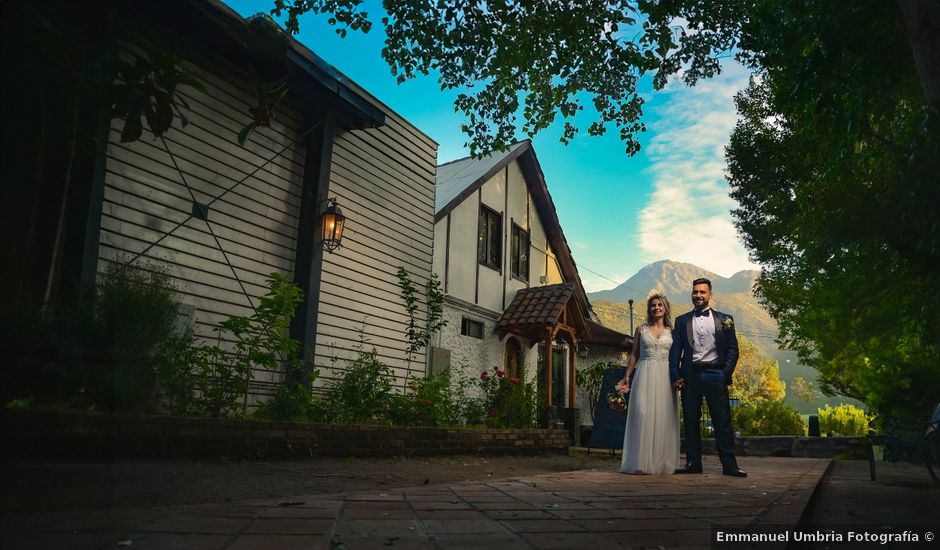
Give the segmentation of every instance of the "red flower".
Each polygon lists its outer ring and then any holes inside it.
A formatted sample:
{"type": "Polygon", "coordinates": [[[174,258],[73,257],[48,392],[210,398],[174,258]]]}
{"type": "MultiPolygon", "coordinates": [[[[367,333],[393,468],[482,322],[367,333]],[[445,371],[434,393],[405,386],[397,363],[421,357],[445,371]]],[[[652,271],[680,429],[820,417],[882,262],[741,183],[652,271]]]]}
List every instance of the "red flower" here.
{"type": "Polygon", "coordinates": [[[487,371],[483,371],[480,376],[480,379],[484,381],[488,380],[490,377],[490,376],[487,371]]]}
{"type": "Polygon", "coordinates": [[[429,405],[433,404],[433,400],[429,399],[427,399],[423,402],[429,405]]]}
{"type": "Polygon", "coordinates": [[[501,378],[505,375],[505,371],[502,371],[497,368],[495,370],[496,375],[501,378]]]}
{"type": "Polygon", "coordinates": [[[489,417],[496,417],[497,415],[498,414],[494,411],[489,411],[488,414],[489,417]]]}
{"type": "Polygon", "coordinates": [[[509,378],[510,382],[516,385],[520,385],[524,382],[518,378],[514,376],[513,376],[509,378]]]}

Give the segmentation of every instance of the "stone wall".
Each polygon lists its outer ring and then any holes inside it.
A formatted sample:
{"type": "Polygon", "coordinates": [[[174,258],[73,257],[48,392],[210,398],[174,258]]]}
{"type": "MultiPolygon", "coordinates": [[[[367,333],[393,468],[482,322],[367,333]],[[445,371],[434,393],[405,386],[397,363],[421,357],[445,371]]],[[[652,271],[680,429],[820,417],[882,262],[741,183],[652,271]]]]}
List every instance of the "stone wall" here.
{"type": "Polygon", "coordinates": [[[24,411],[0,411],[3,440],[0,451],[1,459],[76,460],[98,458],[275,458],[325,456],[388,456],[448,454],[565,452],[569,445],[568,432],[558,429],[503,429],[361,426],[120,414],[24,411]]]}
{"type": "MultiPolygon", "coordinates": [[[[807,437],[785,436],[749,436],[736,439],[736,455],[743,456],[807,457],[812,458],[832,458],[840,455],[865,453],[865,447],[871,445],[867,437],[807,437]]],[[[713,437],[703,438],[703,452],[707,454],[717,454],[713,437]]]]}

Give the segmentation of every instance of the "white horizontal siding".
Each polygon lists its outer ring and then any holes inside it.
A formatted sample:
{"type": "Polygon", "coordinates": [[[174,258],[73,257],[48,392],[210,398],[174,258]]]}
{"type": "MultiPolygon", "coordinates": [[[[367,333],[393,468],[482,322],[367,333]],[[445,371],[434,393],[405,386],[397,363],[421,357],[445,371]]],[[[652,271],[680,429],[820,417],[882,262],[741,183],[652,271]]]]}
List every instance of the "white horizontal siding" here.
{"type": "MultiPolygon", "coordinates": [[[[218,324],[232,315],[248,316],[267,290],[266,279],[271,272],[290,274],[293,270],[305,154],[299,124],[300,117],[289,105],[281,104],[274,126],[254,132],[243,148],[236,143],[237,131],[251,119],[248,109],[257,101],[246,91],[251,89],[247,79],[185,63],[185,67],[205,85],[205,92],[186,87],[182,92],[191,108],[185,113],[191,122],[183,129],[177,121],[161,140],[146,133],[138,142],[120,144],[121,120],[113,121],[107,151],[99,253],[99,270],[104,270],[109,263],[133,261],[135,265],[158,267],[168,273],[182,301],[195,307],[194,329],[197,335],[215,344],[218,324]],[[191,216],[193,198],[209,207],[209,223],[191,216]]],[[[282,374],[259,369],[250,385],[251,401],[272,393],[282,374]]],[[[224,348],[232,343],[222,338],[224,348]]]]}
{"type": "Polygon", "coordinates": [[[423,375],[425,371],[425,353],[422,349],[409,358],[407,335],[408,318],[395,274],[400,266],[404,266],[419,289],[419,323],[423,323],[425,314],[424,287],[430,277],[433,248],[433,216],[436,145],[390,111],[386,110],[387,124],[381,128],[340,133],[334,139],[330,178],[329,196],[336,197],[347,218],[342,247],[334,253],[324,255],[320,288],[315,363],[320,370],[320,385],[340,376],[359,351],[375,349],[379,360],[391,368],[397,385],[403,386],[411,375],[423,375]]]}

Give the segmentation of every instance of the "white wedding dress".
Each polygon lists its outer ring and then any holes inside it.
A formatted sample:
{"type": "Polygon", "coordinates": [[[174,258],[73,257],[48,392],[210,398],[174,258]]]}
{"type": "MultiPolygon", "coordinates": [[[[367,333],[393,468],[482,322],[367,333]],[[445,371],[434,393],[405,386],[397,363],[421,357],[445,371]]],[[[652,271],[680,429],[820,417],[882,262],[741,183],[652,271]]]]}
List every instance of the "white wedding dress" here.
{"type": "Polygon", "coordinates": [[[677,394],[671,387],[668,362],[668,356],[672,341],[672,333],[668,328],[658,338],[651,334],[647,325],[640,328],[639,357],[633,382],[629,396],[629,403],[623,449],[623,457],[620,472],[631,474],[672,474],[679,465],[679,427],[677,394]]]}

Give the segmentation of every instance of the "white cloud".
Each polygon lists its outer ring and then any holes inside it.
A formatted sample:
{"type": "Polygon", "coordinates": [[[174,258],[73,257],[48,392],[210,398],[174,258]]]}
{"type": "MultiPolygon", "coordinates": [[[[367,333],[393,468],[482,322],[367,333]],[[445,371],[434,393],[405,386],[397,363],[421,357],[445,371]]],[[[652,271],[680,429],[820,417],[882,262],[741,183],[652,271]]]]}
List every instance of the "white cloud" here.
{"type": "Polygon", "coordinates": [[[667,88],[665,101],[651,113],[657,119],[651,126],[655,134],[647,148],[651,164],[648,170],[653,177],[653,190],[640,215],[639,244],[645,261],[667,258],[677,261],[692,263],[727,277],[743,269],[754,269],[732,223],[730,212],[735,206],[724,178],[724,150],[736,119],[732,96],[747,85],[748,74],[744,68],[736,64],[727,64],[719,77],[701,81],[691,88],[679,83],[671,83],[667,88]]]}

